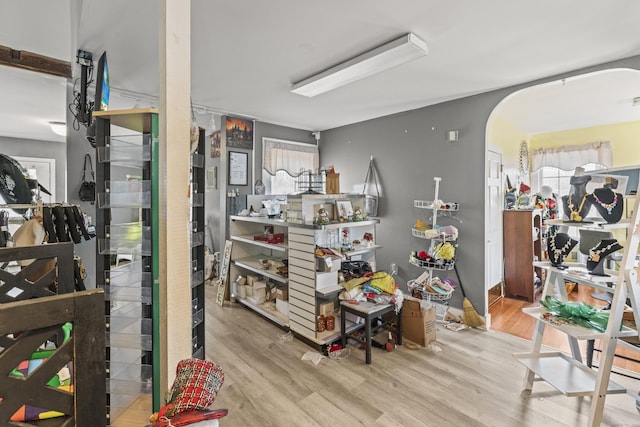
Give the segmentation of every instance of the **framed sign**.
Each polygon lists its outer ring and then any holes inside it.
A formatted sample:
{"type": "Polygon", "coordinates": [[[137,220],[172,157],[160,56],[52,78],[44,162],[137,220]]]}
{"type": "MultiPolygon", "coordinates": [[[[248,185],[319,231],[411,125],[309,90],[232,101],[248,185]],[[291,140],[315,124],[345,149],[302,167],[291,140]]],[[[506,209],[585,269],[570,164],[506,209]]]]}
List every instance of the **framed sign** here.
{"type": "Polygon", "coordinates": [[[226,140],[228,148],[237,148],[251,150],[253,149],[253,121],[230,117],[227,117],[225,126],[226,130],[226,140]]]}
{"type": "Polygon", "coordinates": [[[229,268],[230,261],[231,257],[232,245],[233,241],[227,240],[224,248],[223,257],[221,261],[219,277],[217,283],[218,287],[216,299],[216,303],[221,306],[223,305],[226,291],[229,268]]]}
{"type": "Polygon", "coordinates": [[[248,185],[248,153],[242,152],[237,152],[229,151],[229,168],[228,184],[234,186],[244,186],[248,185]]]}

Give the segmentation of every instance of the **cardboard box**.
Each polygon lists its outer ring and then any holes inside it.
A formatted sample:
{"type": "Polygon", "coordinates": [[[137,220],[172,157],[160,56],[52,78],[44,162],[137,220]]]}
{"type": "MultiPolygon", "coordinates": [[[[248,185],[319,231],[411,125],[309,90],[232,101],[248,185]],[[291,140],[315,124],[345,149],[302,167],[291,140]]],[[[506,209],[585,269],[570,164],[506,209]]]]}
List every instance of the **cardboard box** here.
{"type": "Polygon", "coordinates": [[[288,299],[288,288],[286,287],[277,287],[276,292],[276,299],[278,300],[282,300],[287,301],[288,299]]]}
{"type": "Polygon", "coordinates": [[[329,301],[329,302],[324,303],[319,306],[319,315],[324,315],[325,317],[331,315],[333,315],[335,311],[334,303],[333,301],[329,301]]]}
{"type": "Polygon", "coordinates": [[[246,277],[247,283],[245,283],[249,286],[253,286],[253,283],[259,280],[259,277],[256,275],[247,275],[246,277]]]}
{"type": "Polygon", "coordinates": [[[422,305],[422,301],[411,297],[405,297],[402,309],[402,321],[403,337],[420,345],[424,346],[436,340],[436,309],[432,304],[428,309],[422,305]]]}
{"type": "Polygon", "coordinates": [[[288,315],[288,301],[279,299],[276,299],[276,309],[280,312],[285,315],[288,315]]]}
{"type": "Polygon", "coordinates": [[[327,173],[326,176],[326,194],[340,194],[340,174],[333,173],[327,173]]]}
{"type": "Polygon", "coordinates": [[[342,258],[338,256],[326,256],[320,257],[316,256],[316,271],[323,272],[335,272],[340,270],[341,266],[342,258]]]}

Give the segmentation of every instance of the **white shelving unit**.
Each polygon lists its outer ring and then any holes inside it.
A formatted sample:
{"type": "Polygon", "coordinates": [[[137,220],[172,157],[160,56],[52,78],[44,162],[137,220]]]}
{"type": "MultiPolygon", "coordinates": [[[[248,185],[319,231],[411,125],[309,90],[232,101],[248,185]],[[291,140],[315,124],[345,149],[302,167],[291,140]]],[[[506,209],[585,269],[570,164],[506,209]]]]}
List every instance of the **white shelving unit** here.
{"type": "MultiPolygon", "coordinates": [[[[263,277],[281,286],[288,286],[288,314],[281,313],[271,304],[254,304],[249,299],[236,296],[236,300],[243,305],[284,328],[288,328],[309,343],[321,347],[332,343],[340,338],[340,315],[335,315],[335,330],[317,332],[317,321],[321,304],[336,300],[343,288],[338,283],[338,271],[326,272],[316,271],[315,245],[326,246],[332,238],[335,247],[340,246],[342,231],[347,227],[352,240],[362,240],[362,244],[354,246],[351,250],[342,253],[343,259],[362,260],[375,265],[375,252],[382,246],[374,243],[366,244],[362,238],[366,232],[375,236],[375,229],[380,220],[370,219],[356,222],[334,223],[322,225],[291,223],[264,217],[253,217],[231,216],[230,221],[230,238],[234,243],[230,268],[231,280],[235,280],[238,275],[255,274],[263,277]],[[284,242],[275,244],[254,240],[254,236],[263,232],[265,226],[272,226],[275,233],[284,233],[284,242]],[[265,258],[278,261],[288,260],[288,278],[279,274],[274,266],[264,269],[260,260],[265,258]]],[[[358,325],[347,320],[347,332],[353,331],[358,325]]],[[[341,262],[340,258],[333,262],[341,262]]]]}
{"type": "Polygon", "coordinates": [[[634,207],[630,218],[614,224],[599,223],[583,224],[550,220],[549,224],[605,230],[620,228],[627,228],[627,237],[624,245],[624,254],[618,271],[606,270],[608,277],[590,275],[584,264],[567,263],[567,269],[554,268],[547,262],[536,262],[535,266],[548,270],[541,298],[551,294],[564,301],[568,300],[564,279],[594,287],[600,292],[608,292],[612,294],[612,299],[607,326],[605,332],[574,325],[559,324],[548,320],[543,316],[548,312],[543,306],[522,309],[526,313],[536,319],[532,353],[513,354],[526,368],[524,388],[531,391],[534,380],[543,380],[568,396],[591,396],[588,426],[598,426],[601,422],[607,394],[626,393],[625,389],[609,380],[617,343],[623,343],[619,338],[638,335],[638,330],[621,326],[627,299],[630,301],[635,319],[640,319],[640,293],[635,266],[639,242],[639,220],[638,211],[640,198],[636,198],[634,207]],[[542,341],[546,325],[568,335],[571,351],[570,355],[555,351],[541,351],[542,341]],[[600,340],[602,344],[601,359],[597,370],[587,367],[582,360],[578,340],[600,340]]]}
{"type": "MultiPolygon", "coordinates": [[[[440,243],[449,242],[456,246],[457,236],[446,233],[438,233],[438,215],[443,213],[448,216],[459,210],[459,204],[456,202],[440,202],[439,195],[440,177],[434,177],[435,185],[434,199],[429,201],[421,200],[414,200],[414,207],[420,209],[426,209],[432,211],[431,224],[431,230],[419,230],[412,227],[412,236],[429,241],[428,250],[428,255],[433,255],[436,247],[440,243]]],[[[427,270],[428,274],[427,284],[431,285],[433,282],[434,271],[448,271],[455,268],[455,258],[450,260],[436,259],[435,260],[423,261],[416,257],[410,256],[410,263],[427,270]]],[[[431,300],[445,304],[447,304],[453,292],[453,287],[448,292],[441,294],[431,292],[427,289],[423,289],[423,297],[428,296],[431,300]]]]}

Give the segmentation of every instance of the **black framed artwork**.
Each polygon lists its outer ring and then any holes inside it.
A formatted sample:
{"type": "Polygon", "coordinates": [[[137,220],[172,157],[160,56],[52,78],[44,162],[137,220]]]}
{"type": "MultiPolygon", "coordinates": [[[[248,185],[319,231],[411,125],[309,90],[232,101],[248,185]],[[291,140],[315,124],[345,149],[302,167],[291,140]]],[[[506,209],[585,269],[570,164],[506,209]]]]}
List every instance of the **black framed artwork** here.
{"type": "Polygon", "coordinates": [[[229,151],[228,184],[232,186],[244,186],[248,185],[248,153],[229,151]]]}

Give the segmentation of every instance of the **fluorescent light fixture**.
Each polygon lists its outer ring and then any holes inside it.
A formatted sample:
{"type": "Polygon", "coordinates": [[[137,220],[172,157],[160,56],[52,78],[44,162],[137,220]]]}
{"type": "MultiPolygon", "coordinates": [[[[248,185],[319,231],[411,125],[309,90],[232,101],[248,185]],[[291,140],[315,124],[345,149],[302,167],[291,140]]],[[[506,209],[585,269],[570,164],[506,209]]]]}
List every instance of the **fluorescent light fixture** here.
{"type": "Polygon", "coordinates": [[[320,73],[293,84],[291,91],[297,94],[309,97],[315,96],[337,88],[347,84],[378,73],[427,55],[428,51],[426,43],[412,33],[403,36],[330,68],[320,73]]]}
{"type": "Polygon", "coordinates": [[[52,131],[56,134],[62,136],[66,136],[67,132],[66,123],[57,121],[52,121],[48,123],[52,131]]]}

